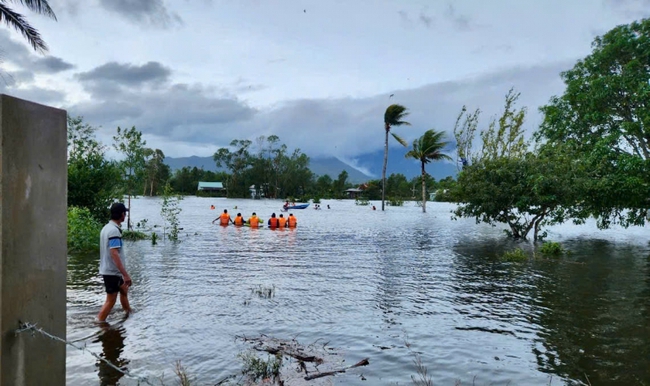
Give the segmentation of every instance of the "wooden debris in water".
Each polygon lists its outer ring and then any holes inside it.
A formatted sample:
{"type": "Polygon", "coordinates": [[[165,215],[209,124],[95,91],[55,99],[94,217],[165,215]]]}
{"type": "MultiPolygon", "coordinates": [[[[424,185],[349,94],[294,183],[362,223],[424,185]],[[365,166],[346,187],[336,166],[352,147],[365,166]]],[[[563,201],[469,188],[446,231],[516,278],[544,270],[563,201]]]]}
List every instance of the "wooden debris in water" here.
{"type": "MultiPolygon", "coordinates": [[[[335,353],[333,348],[327,347],[328,342],[324,344],[316,344],[316,342],[306,346],[301,344],[295,339],[288,340],[261,335],[257,337],[251,338],[243,336],[237,336],[236,338],[252,345],[252,349],[289,359],[283,362],[279,377],[275,381],[277,385],[313,385],[322,383],[309,382],[318,379],[343,373],[351,369],[369,365],[368,357],[350,366],[342,366],[343,359],[335,353]]],[[[267,385],[269,383],[261,383],[267,385]]]]}

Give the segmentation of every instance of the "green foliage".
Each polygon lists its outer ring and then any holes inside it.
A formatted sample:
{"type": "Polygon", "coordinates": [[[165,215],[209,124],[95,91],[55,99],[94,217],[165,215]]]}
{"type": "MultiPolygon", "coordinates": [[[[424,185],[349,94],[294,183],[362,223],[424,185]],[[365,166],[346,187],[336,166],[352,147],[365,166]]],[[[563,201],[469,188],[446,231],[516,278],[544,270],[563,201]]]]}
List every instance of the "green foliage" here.
{"type": "Polygon", "coordinates": [[[525,117],[525,109],[515,110],[514,106],[519,94],[510,90],[506,97],[505,109],[498,121],[493,120],[487,131],[481,132],[483,146],[471,165],[466,165],[459,175],[457,187],[450,193],[454,200],[461,203],[454,213],[459,217],[474,217],[476,221],[492,224],[501,223],[509,225],[509,234],[514,238],[527,239],[529,231],[534,230],[534,240],[538,239],[543,226],[564,222],[568,217],[567,204],[572,202],[580,191],[581,165],[573,160],[570,153],[560,146],[528,151],[523,138],[523,124],[525,117]]]}
{"type": "Polygon", "coordinates": [[[263,136],[257,139],[256,144],[248,140],[233,140],[228,148],[220,148],[213,156],[217,167],[226,167],[230,173],[227,178],[227,197],[251,197],[251,186],[255,187],[254,192],[255,197],[278,198],[292,196],[301,197],[308,194],[308,189],[313,183],[313,173],[308,169],[309,157],[298,149],[290,153],[285,144],[279,145],[279,137],[272,135],[267,138],[263,136]]]}
{"type": "Polygon", "coordinates": [[[82,252],[95,251],[99,250],[100,233],[102,226],[92,215],[88,208],[72,207],[68,207],[67,216],[67,243],[69,252],[82,252]]]}
{"type": "Polygon", "coordinates": [[[514,249],[506,252],[501,256],[501,260],[511,262],[517,262],[524,261],[528,259],[528,255],[527,254],[522,248],[516,248],[514,249]]]}
{"type": "MultiPolygon", "coordinates": [[[[0,20],[4,20],[6,24],[16,29],[19,33],[23,35],[34,50],[40,53],[44,53],[48,51],[48,47],[40,35],[38,31],[27,22],[24,16],[14,11],[6,5],[6,1],[2,1],[0,4],[0,20]]],[[[50,7],[47,0],[22,0],[18,3],[21,3],[32,11],[56,20],[56,17],[53,11],[50,7]]]]}
{"type": "Polygon", "coordinates": [[[251,353],[242,353],[238,355],[243,360],[242,374],[248,377],[250,381],[255,382],[259,380],[271,379],[275,379],[279,376],[282,363],[282,355],[279,354],[274,356],[269,355],[266,361],[251,353]]]}
{"type": "Polygon", "coordinates": [[[390,129],[395,126],[410,126],[410,123],[403,119],[409,114],[406,107],[398,104],[393,104],[388,107],[385,112],[384,117],[385,141],[385,148],[382,172],[382,187],[381,191],[382,207],[382,212],[385,206],[386,186],[386,174],[388,155],[388,140],[389,132],[402,146],[407,146],[407,143],[400,137],[396,134],[390,132],[390,129]]]}
{"type": "Polygon", "coordinates": [[[151,236],[152,245],[157,245],[157,241],[158,237],[156,233],[152,231],[151,236]]]}
{"type": "Polygon", "coordinates": [[[136,241],[148,239],[148,237],[146,233],[138,231],[131,230],[124,230],[122,233],[122,239],[132,241],[136,241]]]}
{"type": "Polygon", "coordinates": [[[540,253],[544,255],[557,256],[558,256],[562,255],[566,253],[566,251],[559,242],[544,242],[540,248],[540,253]]]}
{"type": "Polygon", "coordinates": [[[431,161],[451,160],[451,157],[441,152],[448,143],[443,141],[445,133],[443,132],[437,132],[434,130],[428,130],[419,138],[414,141],[411,150],[405,154],[406,158],[412,158],[420,161],[421,165],[421,180],[422,208],[423,212],[426,212],[426,202],[428,198],[426,195],[426,180],[427,174],[424,166],[431,161]]]}
{"type": "MultiPolygon", "coordinates": [[[[114,149],[123,154],[124,158],[119,164],[121,168],[124,184],[130,207],[130,197],[136,194],[135,189],[136,183],[139,179],[143,179],[146,169],[146,157],[148,152],[145,147],[146,141],[142,140],[142,133],[134,127],[130,129],[122,129],[118,126],[117,133],[114,137],[114,149]]],[[[130,217],[132,213],[130,210],[127,214],[127,229],[131,229],[130,217]]]]}
{"type": "Polygon", "coordinates": [[[552,145],[563,144],[573,149],[576,157],[585,163],[589,178],[585,179],[584,194],[575,203],[581,218],[591,215],[597,218],[599,227],[605,228],[616,222],[624,226],[641,225],[646,221],[648,204],[647,199],[650,195],[650,110],[650,72],[647,65],[650,61],[650,19],[644,19],[633,23],[619,26],[594,40],[591,54],[576,63],[575,67],[561,74],[567,87],[561,97],[553,97],[547,105],[541,108],[545,118],[536,139],[552,145]]]}
{"type": "Polygon", "coordinates": [[[115,162],[108,161],[105,157],[105,147],[95,139],[96,128],[84,123],[82,117],[67,117],[68,163],[68,207],[86,207],[97,222],[102,223],[110,217],[109,208],[111,203],[115,201],[120,197],[120,193],[116,186],[121,179],[119,169],[115,162]]]}
{"type": "Polygon", "coordinates": [[[313,204],[320,204],[321,202],[320,198],[316,197],[315,196],[312,200],[313,204]]]}
{"type": "Polygon", "coordinates": [[[364,199],[356,199],[355,201],[355,205],[362,206],[366,206],[370,205],[370,202],[368,200],[364,199]]]}
{"type": "Polygon", "coordinates": [[[390,197],[388,199],[388,204],[391,206],[403,206],[404,202],[404,201],[398,198],[390,197]]]}
{"type": "Polygon", "coordinates": [[[169,184],[167,184],[163,191],[163,198],[161,206],[161,216],[164,221],[163,239],[165,236],[173,242],[179,242],[179,228],[180,222],[178,218],[182,210],[180,207],[181,196],[174,194],[169,184]],[[165,234],[169,231],[168,235],[165,234]]]}

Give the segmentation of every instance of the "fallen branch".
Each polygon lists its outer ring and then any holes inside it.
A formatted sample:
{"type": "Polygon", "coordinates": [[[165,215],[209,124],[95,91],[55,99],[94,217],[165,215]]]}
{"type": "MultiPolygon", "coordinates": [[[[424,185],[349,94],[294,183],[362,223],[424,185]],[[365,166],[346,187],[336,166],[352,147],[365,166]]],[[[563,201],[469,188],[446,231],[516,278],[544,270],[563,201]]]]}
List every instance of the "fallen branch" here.
{"type": "Polygon", "coordinates": [[[369,365],[369,361],[368,358],[366,358],[351,366],[341,369],[332,371],[322,372],[311,375],[305,376],[304,379],[307,380],[311,380],[327,376],[335,375],[339,373],[345,373],[347,370],[358,367],[363,366],[369,365]]]}

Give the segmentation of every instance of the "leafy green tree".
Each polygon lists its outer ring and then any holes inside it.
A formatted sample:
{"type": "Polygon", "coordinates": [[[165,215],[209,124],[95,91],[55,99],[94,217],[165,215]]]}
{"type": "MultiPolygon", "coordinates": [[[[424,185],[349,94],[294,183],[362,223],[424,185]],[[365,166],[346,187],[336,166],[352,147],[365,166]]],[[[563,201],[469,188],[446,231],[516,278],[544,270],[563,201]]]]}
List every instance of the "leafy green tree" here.
{"type": "Polygon", "coordinates": [[[365,183],[365,188],[362,194],[362,197],[368,200],[377,200],[381,199],[381,188],[382,180],[371,180],[365,183]]]}
{"type": "Polygon", "coordinates": [[[126,191],[128,198],[128,205],[129,209],[127,223],[127,229],[132,230],[130,219],[131,211],[130,203],[132,195],[135,195],[135,185],[137,180],[144,172],[146,164],[145,159],[146,151],[145,149],[146,141],[142,140],[142,133],[134,127],[130,129],[122,129],[118,126],[117,133],[114,137],[114,148],[119,152],[123,154],[125,158],[119,163],[123,171],[124,181],[126,185],[126,191]]]}
{"type": "Polygon", "coordinates": [[[164,220],[163,233],[163,240],[165,236],[175,243],[179,242],[180,223],[179,216],[182,211],[180,207],[180,201],[182,200],[182,196],[175,194],[168,183],[166,184],[163,191],[163,199],[161,205],[161,216],[164,220]]]}
{"type": "MultiPolygon", "coordinates": [[[[27,22],[24,16],[14,11],[6,4],[9,0],[0,0],[0,21],[4,20],[7,25],[14,28],[23,35],[34,50],[43,53],[48,51],[48,47],[42,38],[39,32],[27,22]]],[[[56,20],[56,16],[46,0],[12,0],[22,4],[32,11],[49,17],[56,20]]]]}
{"type": "Polygon", "coordinates": [[[406,107],[398,104],[393,104],[388,107],[385,112],[384,117],[385,141],[385,148],[382,172],[382,212],[385,208],[386,173],[388,157],[388,139],[389,133],[401,144],[406,147],[407,145],[406,141],[392,131],[391,133],[391,128],[395,126],[400,126],[404,125],[409,126],[411,124],[403,119],[409,114],[406,107]]]}
{"type": "Polygon", "coordinates": [[[332,190],[336,198],[341,198],[345,196],[345,191],[347,188],[348,183],[347,181],[349,176],[347,171],[343,169],[339,174],[336,181],[335,179],[332,183],[332,190]]]}
{"type": "Polygon", "coordinates": [[[399,198],[401,199],[409,197],[410,190],[410,186],[406,176],[401,173],[391,173],[388,177],[386,181],[386,196],[392,198],[399,198]]]}
{"type": "Polygon", "coordinates": [[[330,176],[326,174],[318,177],[315,183],[315,189],[317,194],[321,197],[328,198],[332,198],[332,184],[333,182],[330,176]]]}
{"type": "Polygon", "coordinates": [[[68,207],[86,208],[96,221],[105,222],[109,217],[109,205],[119,197],[119,191],[115,184],[121,180],[120,171],[116,163],[109,160],[105,157],[105,147],[95,139],[96,128],[84,122],[82,117],[67,117],[68,169],[68,207]]]}
{"type": "Polygon", "coordinates": [[[166,183],[170,173],[170,167],[164,163],[165,156],[161,149],[145,149],[145,155],[146,163],[144,173],[144,188],[143,195],[146,195],[148,189],[150,197],[158,193],[158,189],[166,183]]]}
{"type": "Polygon", "coordinates": [[[412,158],[420,161],[421,165],[421,178],[422,200],[422,207],[423,213],[426,212],[426,203],[427,199],[426,192],[426,178],[427,174],[424,166],[431,161],[451,160],[451,157],[441,152],[448,143],[442,140],[445,134],[444,132],[437,132],[434,130],[427,130],[421,137],[413,142],[413,147],[406,155],[407,158],[412,158]]]}
{"type": "Polygon", "coordinates": [[[228,148],[220,148],[214,153],[213,158],[218,168],[224,166],[231,172],[227,185],[227,197],[244,197],[248,196],[249,192],[248,186],[244,177],[245,171],[251,167],[252,159],[250,152],[250,147],[253,141],[247,140],[235,140],[231,141],[229,147],[235,149],[232,151],[228,148]]]}
{"type": "Polygon", "coordinates": [[[576,63],[573,68],[561,74],[567,88],[562,96],[552,98],[549,104],[541,108],[544,119],[537,138],[550,144],[565,144],[573,150],[575,157],[590,163],[587,171],[592,175],[591,184],[587,187],[585,195],[578,201],[583,215],[590,214],[598,218],[598,226],[605,227],[617,222],[624,226],[645,224],[648,213],[648,201],[642,198],[650,196],[650,117],[650,73],[648,66],[650,59],[650,18],[628,24],[619,26],[594,40],[591,54],[576,63]]]}
{"type": "Polygon", "coordinates": [[[539,151],[529,151],[524,139],[523,124],[525,120],[526,108],[516,110],[515,105],[519,95],[511,89],[506,97],[504,112],[499,119],[491,122],[488,129],[481,132],[482,148],[473,161],[460,172],[455,197],[461,203],[455,212],[458,217],[474,217],[477,221],[491,224],[502,223],[509,225],[509,234],[515,238],[527,239],[529,231],[534,230],[534,240],[539,239],[541,226],[564,222],[568,216],[567,204],[575,201],[575,195],[580,189],[581,164],[570,157],[571,153],[558,147],[548,147],[539,151]]]}

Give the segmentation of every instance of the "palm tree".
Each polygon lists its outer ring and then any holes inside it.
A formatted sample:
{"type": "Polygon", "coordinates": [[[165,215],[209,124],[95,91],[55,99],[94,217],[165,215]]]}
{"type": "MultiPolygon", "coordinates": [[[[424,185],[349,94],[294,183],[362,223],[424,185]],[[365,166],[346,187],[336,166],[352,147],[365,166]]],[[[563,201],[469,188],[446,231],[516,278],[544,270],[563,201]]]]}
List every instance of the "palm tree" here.
{"type": "Polygon", "coordinates": [[[21,3],[32,11],[48,16],[55,20],[57,19],[47,0],[0,0],[0,22],[4,20],[7,25],[13,27],[24,36],[35,51],[42,53],[46,52],[48,48],[46,44],[42,39],[38,31],[34,28],[25,20],[24,16],[14,11],[7,6],[7,2],[21,3]]]}
{"type": "MultiPolygon", "coordinates": [[[[386,109],[384,117],[385,129],[385,149],[382,176],[382,212],[384,209],[386,178],[386,173],[388,154],[388,137],[391,127],[405,125],[410,126],[410,123],[402,120],[409,114],[406,107],[398,104],[393,104],[386,109]]],[[[395,133],[391,133],[394,138],[401,144],[406,147],[407,143],[395,133]]]]}
{"type": "Polygon", "coordinates": [[[421,170],[422,174],[421,178],[422,188],[422,208],[423,212],[426,212],[426,175],[425,164],[431,161],[439,161],[444,159],[451,160],[453,159],[440,151],[449,143],[441,141],[445,135],[444,131],[438,132],[432,129],[427,131],[418,139],[414,140],[412,149],[406,154],[406,158],[411,158],[419,160],[421,163],[421,170]]]}

